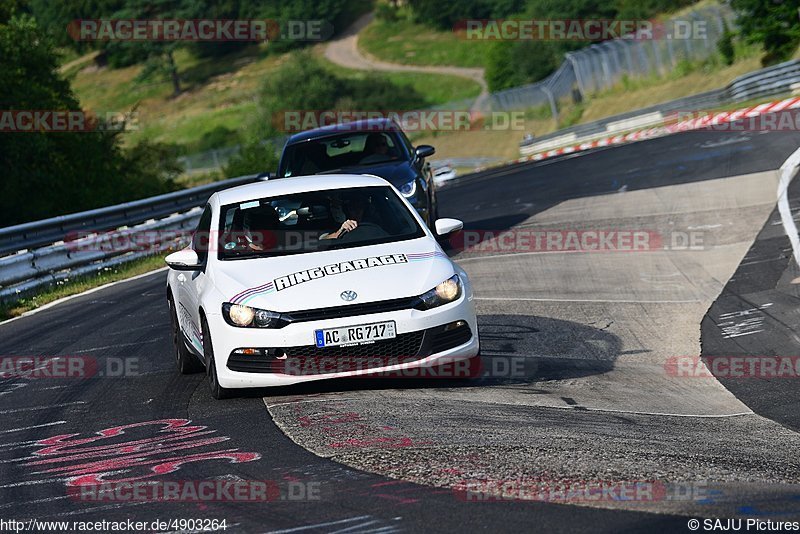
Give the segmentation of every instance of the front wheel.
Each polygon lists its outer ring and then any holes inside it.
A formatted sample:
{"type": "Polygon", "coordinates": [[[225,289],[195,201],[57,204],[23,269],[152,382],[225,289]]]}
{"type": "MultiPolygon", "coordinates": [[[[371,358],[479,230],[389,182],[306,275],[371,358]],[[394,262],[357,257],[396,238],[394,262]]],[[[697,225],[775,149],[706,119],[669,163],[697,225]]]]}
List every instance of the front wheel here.
{"type": "Polygon", "coordinates": [[[206,319],[203,317],[201,321],[203,349],[209,383],[212,397],[219,400],[231,397],[231,390],[220,386],[217,373],[210,333],[206,319]]]}
{"type": "Polygon", "coordinates": [[[202,364],[188,349],[185,344],[179,324],[175,305],[172,298],[168,298],[168,302],[170,310],[172,333],[173,348],[176,360],[178,371],[182,374],[191,374],[199,372],[203,370],[202,364]]]}

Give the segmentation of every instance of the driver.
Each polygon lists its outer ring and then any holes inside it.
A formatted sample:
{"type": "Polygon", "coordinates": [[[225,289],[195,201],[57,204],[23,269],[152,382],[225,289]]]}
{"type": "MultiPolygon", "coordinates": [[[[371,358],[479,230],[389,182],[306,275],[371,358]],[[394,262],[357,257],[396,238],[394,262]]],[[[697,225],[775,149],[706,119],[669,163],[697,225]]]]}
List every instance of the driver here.
{"type": "Polygon", "coordinates": [[[320,235],[320,239],[337,239],[341,237],[345,234],[354,230],[358,227],[359,221],[363,221],[364,215],[367,209],[369,200],[365,195],[357,194],[344,199],[342,205],[346,219],[336,231],[320,235]]]}
{"type": "Polygon", "coordinates": [[[374,132],[369,134],[365,140],[364,155],[359,162],[361,164],[371,164],[389,161],[397,158],[393,148],[389,146],[388,137],[381,133],[374,132]]]}
{"type": "Polygon", "coordinates": [[[262,206],[262,207],[245,212],[245,220],[246,226],[244,236],[244,244],[249,250],[258,252],[263,251],[267,251],[275,248],[277,244],[277,239],[274,231],[279,227],[279,216],[272,206],[262,206]]]}

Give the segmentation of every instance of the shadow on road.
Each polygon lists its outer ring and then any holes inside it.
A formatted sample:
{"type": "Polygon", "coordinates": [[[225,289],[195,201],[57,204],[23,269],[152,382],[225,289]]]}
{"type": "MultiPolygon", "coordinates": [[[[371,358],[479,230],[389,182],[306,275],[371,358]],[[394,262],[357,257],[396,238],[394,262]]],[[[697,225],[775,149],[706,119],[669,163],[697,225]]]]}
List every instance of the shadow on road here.
{"type": "Polygon", "coordinates": [[[622,345],[618,337],[600,328],[552,318],[517,315],[488,315],[479,317],[479,330],[481,342],[481,361],[471,361],[459,368],[454,379],[451,366],[445,366],[441,372],[433,371],[429,373],[411,372],[402,376],[392,373],[385,377],[377,376],[354,378],[332,379],[274,388],[258,388],[236,391],[238,397],[275,397],[301,395],[305,396],[337,392],[398,389],[428,389],[507,386],[530,388],[532,394],[536,394],[535,385],[544,381],[570,379],[600,374],[612,370],[622,345]],[[461,371],[468,368],[467,374],[461,371]]]}

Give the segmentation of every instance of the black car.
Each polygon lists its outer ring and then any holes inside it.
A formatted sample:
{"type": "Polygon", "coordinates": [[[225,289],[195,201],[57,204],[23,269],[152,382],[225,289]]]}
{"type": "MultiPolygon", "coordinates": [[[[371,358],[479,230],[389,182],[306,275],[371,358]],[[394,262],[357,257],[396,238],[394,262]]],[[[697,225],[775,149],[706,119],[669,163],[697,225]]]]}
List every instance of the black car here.
{"type": "Polygon", "coordinates": [[[426,159],[434,154],[435,149],[428,145],[413,146],[398,124],[389,119],[373,119],[324,127],[306,131],[291,136],[283,149],[276,178],[308,175],[341,173],[370,174],[383,178],[395,186],[420,214],[431,229],[438,215],[432,170],[426,159]]]}

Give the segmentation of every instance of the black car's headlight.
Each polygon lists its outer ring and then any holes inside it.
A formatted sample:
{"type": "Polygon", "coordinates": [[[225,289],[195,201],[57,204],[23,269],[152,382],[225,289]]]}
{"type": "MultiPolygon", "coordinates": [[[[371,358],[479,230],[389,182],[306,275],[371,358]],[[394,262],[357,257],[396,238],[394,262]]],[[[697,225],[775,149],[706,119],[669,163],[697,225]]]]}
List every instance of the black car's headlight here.
{"type": "Polygon", "coordinates": [[[410,198],[414,196],[416,192],[417,186],[416,179],[412,179],[412,180],[401,186],[399,190],[402,195],[406,198],[410,198]]]}
{"type": "Polygon", "coordinates": [[[280,313],[239,304],[227,303],[222,304],[222,315],[226,322],[231,326],[247,328],[281,328],[287,324],[286,318],[280,313]]]}
{"type": "Polygon", "coordinates": [[[434,288],[419,296],[421,302],[420,309],[428,310],[454,301],[461,297],[463,284],[457,274],[439,284],[434,288]]]}

